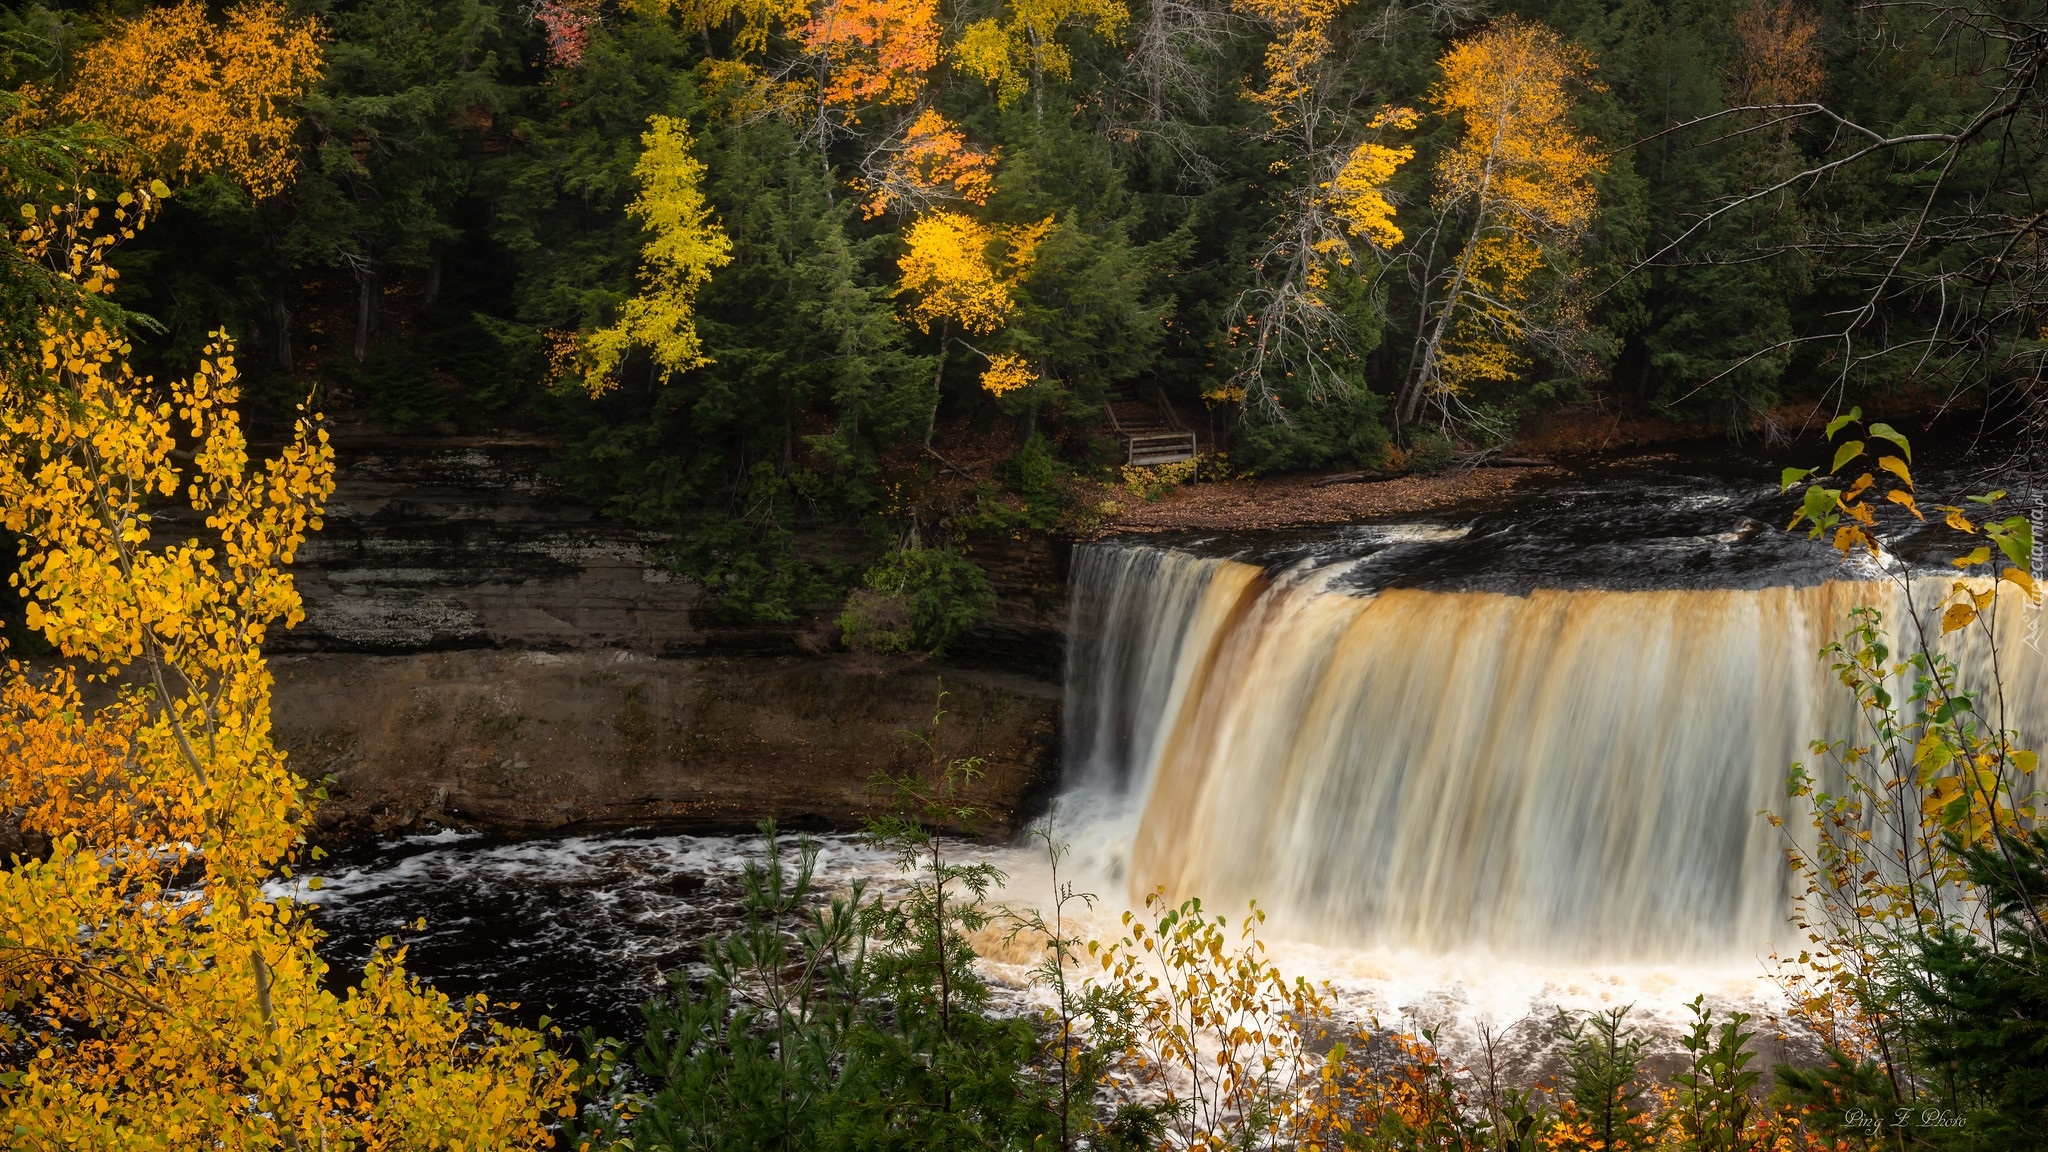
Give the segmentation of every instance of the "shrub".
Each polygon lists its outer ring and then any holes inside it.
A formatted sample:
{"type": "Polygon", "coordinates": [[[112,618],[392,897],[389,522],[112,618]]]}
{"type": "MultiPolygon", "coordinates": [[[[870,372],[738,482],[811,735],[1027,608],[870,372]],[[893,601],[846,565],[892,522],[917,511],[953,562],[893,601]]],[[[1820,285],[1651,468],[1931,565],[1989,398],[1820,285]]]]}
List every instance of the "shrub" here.
{"type": "Polygon", "coordinates": [[[1459,454],[1458,446],[1447,433],[1433,429],[1423,429],[1413,434],[1407,456],[1411,469],[1421,473],[1435,473],[1443,471],[1455,462],[1459,454]]]}
{"type": "Polygon", "coordinates": [[[1002,466],[1000,475],[1005,485],[1022,499],[1025,506],[1023,520],[1025,526],[1038,529],[1048,528],[1058,520],[1071,502],[1071,488],[1068,470],[1057,458],[1050,443],[1041,435],[1034,434],[1025,441],[1016,455],[1002,466]]]}
{"type": "Polygon", "coordinates": [[[1277,417],[1248,412],[1238,430],[1232,450],[1240,469],[1253,474],[1328,468],[1376,468],[1385,462],[1389,439],[1380,417],[1384,399],[1363,388],[1355,388],[1347,395],[1313,401],[1303,397],[1282,396],[1287,405],[1283,415],[1277,417]]]}
{"type": "Polygon", "coordinates": [[[914,546],[890,551],[864,575],[863,587],[851,594],[839,620],[842,637],[850,648],[879,654],[917,649],[938,654],[992,605],[995,598],[981,569],[957,551],[947,548],[914,546]]]}
{"type": "Polygon", "coordinates": [[[1148,501],[1157,501],[1167,491],[1195,478],[1200,463],[1196,458],[1187,461],[1149,466],[1126,465],[1120,470],[1124,486],[1134,497],[1148,501]]]}
{"type": "Polygon", "coordinates": [[[900,597],[882,594],[866,588],[857,588],[850,593],[838,621],[843,641],[852,650],[877,655],[894,655],[909,651],[913,641],[908,604],[900,597]]]}

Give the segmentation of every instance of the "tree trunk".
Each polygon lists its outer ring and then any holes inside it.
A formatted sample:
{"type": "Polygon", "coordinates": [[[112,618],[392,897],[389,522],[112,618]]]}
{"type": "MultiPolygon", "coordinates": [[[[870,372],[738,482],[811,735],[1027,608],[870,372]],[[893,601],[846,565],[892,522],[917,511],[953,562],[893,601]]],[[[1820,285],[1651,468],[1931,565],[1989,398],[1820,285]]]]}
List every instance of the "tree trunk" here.
{"type": "Polygon", "coordinates": [[[281,292],[273,298],[271,312],[275,365],[280,371],[288,373],[293,372],[294,364],[290,325],[290,314],[281,292]]]}
{"type": "Polygon", "coordinates": [[[1038,406],[1036,402],[1028,404],[1019,414],[1018,425],[1020,443],[1027,443],[1036,433],[1038,406]]]}
{"type": "Polygon", "coordinates": [[[793,471],[794,457],[794,394],[785,392],[783,405],[784,433],[781,454],[781,474],[786,477],[793,471]]]}
{"type": "Polygon", "coordinates": [[[934,397],[924,445],[927,449],[931,447],[936,428],[937,417],[942,398],[942,383],[947,351],[950,340],[950,319],[942,320],[942,335],[934,381],[934,397]]]}
{"type": "Polygon", "coordinates": [[[381,294],[382,279],[381,272],[375,263],[368,263],[359,273],[359,292],[358,313],[354,349],[354,357],[359,364],[365,361],[374,335],[378,314],[378,298],[381,294]]]}
{"type": "Polygon", "coordinates": [[[422,304],[427,307],[436,305],[441,290],[444,260],[444,255],[439,245],[436,245],[430,259],[422,304]]]}

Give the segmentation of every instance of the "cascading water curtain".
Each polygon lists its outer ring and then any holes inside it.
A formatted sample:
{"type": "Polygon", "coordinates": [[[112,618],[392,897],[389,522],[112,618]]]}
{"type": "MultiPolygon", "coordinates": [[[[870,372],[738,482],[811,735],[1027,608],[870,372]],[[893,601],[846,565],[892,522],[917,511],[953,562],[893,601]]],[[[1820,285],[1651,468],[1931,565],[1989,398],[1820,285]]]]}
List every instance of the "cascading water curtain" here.
{"type": "MultiPolygon", "coordinates": [[[[1853,703],[1816,653],[1841,632],[1854,605],[1875,602],[1904,623],[1895,585],[1862,583],[1720,591],[1534,591],[1526,595],[1391,590],[1365,596],[1337,588],[1349,564],[1302,565],[1281,573],[1154,548],[1095,545],[1078,553],[1068,691],[1069,787],[1119,792],[1135,819],[1121,825],[1133,896],[1159,885],[1224,906],[1258,898],[1284,934],[1334,943],[1589,961],[1724,961],[1755,957],[1787,934],[1788,882],[1780,835],[1759,813],[1786,813],[1785,773],[1814,740],[1853,732],[1853,703]]],[[[2041,663],[2007,658],[2008,708],[2014,717],[2048,717],[2041,663]]],[[[1954,646],[1965,669],[1984,667],[1989,652],[1974,638],[1954,646]]],[[[1923,613],[1946,583],[1914,589],[1923,613]]]]}

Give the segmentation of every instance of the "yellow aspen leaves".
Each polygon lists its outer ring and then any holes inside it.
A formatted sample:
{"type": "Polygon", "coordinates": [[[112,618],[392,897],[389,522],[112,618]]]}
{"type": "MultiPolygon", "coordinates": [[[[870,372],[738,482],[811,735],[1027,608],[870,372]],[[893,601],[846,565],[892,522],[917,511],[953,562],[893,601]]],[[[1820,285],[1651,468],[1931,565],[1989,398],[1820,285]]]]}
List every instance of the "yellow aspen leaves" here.
{"type": "Polygon", "coordinates": [[[989,358],[989,362],[980,379],[981,386],[986,392],[998,397],[1029,386],[1038,379],[1024,358],[1014,353],[1000,351],[989,358]]]}
{"type": "Polygon", "coordinates": [[[942,210],[925,214],[914,221],[905,236],[907,251],[900,259],[901,291],[916,296],[910,314],[921,330],[929,332],[934,321],[946,320],[957,324],[969,333],[986,334],[1000,329],[1013,306],[1008,283],[990,254],[1002,241],[996,230],[960,213],[942,210]]]}
{"type": "MultiPolygon", "coordinates": [[[[1395,208],[1384,191],[1398,168],[1415,156],[1412,146],[1391,146],[1370,139],[1355,146],[1327,190],[1332,213],[1343,222],[1352,235],[1362,237],[1381,248],[1390,250],[1404,239],[1402,231],[1394,222],[1395,208]]],[[[1412,131],[1419,118],[1412,109],[1396,108],[1377,115],[1369,125],[1372,129],[1393,128],[1412,131]]]]}
{"type": "Polygon", "coordinates": [[[679,119],[656,115],[642,138],[644,150],[634,171],[642,189],[628,210],[653,237],[642,247],[642,291],[624,303],[617,323],[584,337],[581,346],[581,382],[593,397],[614,388],[617,370],[631,348],[647,348],[658,370],[674,375],[708,363],[695,325],[695,299],[715,269],[731,262],[732,243],[715,221],[700,186],[705,167],[693,156],[687,125],[679,119]]]}
{"type": "Polygon", "coordinates": [[[700,32],[722,27],[737,18],[739,25],[734,37],[734,47],[742,55],[758,53],[766,49],[771,33],[780,28],[793,28],[802,25],[810,17],[807,0],[627,0],[623,6],[645,17],[659,18],[673,14],[686,26],[700,32]]]}
{"type": "Polygon", "coordinates": [[[799,118],[800,111],[815,104],[816,84],[808,79],[784,80],[773,77],[755,65],[743,61],[706,58],[698,63],[696,70],[701,79],[699,89],[709,107],[725,117],[744,120],[766,114],[792,119],[799,118]]]}
{"type": "Polygon", "coordinates": [[[1096,34],[1113,41],[1130,21],[1130,12],[1122,0],[1012,0],[1004,16],[977,21],[966,27],[952,53],[959,69],[996,87],[999,104],[1007,108],[1030,89],[1036,78],[1048,76],[1063,80],[1071,77],[1072,57],[1057,35],[1062,28],[1086,25],[1096,34]]]}
{"type": "Polygon", "coordinates": [[[1430,96],[1441,114],[1461,117],[1464,127],[1456,146],[1445,154],[1438,169],[1443,201],[1484,200],[1527,220],[1533,228],[1574,232],[1591,223],[1599,205],[1590,177],[1605,165],[1591,145],[1567,121],[1574,104],[1572,85],[1584,82],[1594,68],[1590,56],[1543,25],[1505,19],[1455,45],[1440,62],[1444,75],[1430,96]]]}
{"type": "MultiPolygon", "coordinates": [[[[1012,289],[1028,274],[1039,245],[1054,227],[1053,217],[1022,226],[990,227],[960,213],[940,210],[924,214],[913,221],[906,234],[907,250],[899,260],[900,293],[912,295],[911,319],[926,333],[934,323],[957,324],[969,334],[988,335],[1002,328],[1014,306],[1012,289]]],[[[1012,352],[981,353],[988,362],[981,378],[981,388],[997,398],[1030,386],[1039,379],[1024,357],[1012,352]]]]}
{"type": "Polygon", "coordinates": [[[1263,107],[1276,122],[1284,123],[1296,117],[1296,105],[1310,95],[1315,85],[1315,72],[1331,51],[1329,28],[1345,7],[1345,0],[1237,0],[1233,7],[1273,29],[1264,57],[1266,76],[1264,85],[1247,89],[1248,98],[1263,107]]]}
{"type": "MultiPolygon", "coordinates": [[[[1592,176],[1605,166],[1592,144],[1569,124],[1576,86],[1586,84],[1594,65],[1588,55],[1547,27],[1509,17],[1457,43],[1440,61],[1443,76],[1430,93],[1437,112],[1462,121],[1460,136],[1438,161],[1436,202],[1444,213],[1465,213],[1472,222],[1467,241],[1445,278],[1431,336],[1414,377],[1422,395],[1453,396],[1479,380],[1509,380],[1520,365],[1520,348],[1528,335],[1536,274],[1575,246],[1599,211],[1592,176]]],[[[1578,313],[1568,306],[1552,310],[1567,321],[1578,313]]]]}
{"type": "Polygon", "coordinates": [[[317,79],[323,67],[316,23],[291,16],[280,2],[261,0],[229,9],[223,23],[215,23],[197,0],[146,11],[82,52],[76,77],[56,106],[66,114],[98,123],[138,148],[148,158],[147,168],[169,180],[186,181],[213,171],[225,171],[259,199],[280,193],[293,177],[297,157],[292,144],[299,120],[295,105],[317,79]]]}
{"type": "MultiPolygon", "coordinates": [[[[572,1063],[551,1053],[538,1034],[491,1022],[482,1000],[456,1005],[404,974],[401,953],[384,951],[344,996],[330,990],[316,931],[293,899],[266,890],[301,854],[317,790],[292,772],[271,731],[271,675],[261,648],[271,629],[303,615],[287,568],[332,492],[333,456],[319,414],[301,410],[280,453],[254,461],[238,419],[239,372],[233,347],[218,334],[191,375],[161,386],[132,372],[123,335],[74,309],[48,308],[40,319],[41,374],[0,376],[0,517],[22,543],[13,585],[57,660],[34,668],[18,659],[0,668],[0,791],[26,831],[49,837],[48,854],[0,870],[0,991],[12,1011],[0,1020],[0,1127],[11,1149],[380,1148],[493,1150],[550,1146],[550,1122],[573,1112],[572,1063]],[[196,514],[192,536],[160,540],[154,510],[173,500],[196,514]]],[[[43,219],[52,251],[87,254],[60,275],[103,279],[105,250],[78,232],[94,218],[74,205],[43,219]]],[[[140,227],[154,196],[124,201],[123,231],[140,227]]]]}

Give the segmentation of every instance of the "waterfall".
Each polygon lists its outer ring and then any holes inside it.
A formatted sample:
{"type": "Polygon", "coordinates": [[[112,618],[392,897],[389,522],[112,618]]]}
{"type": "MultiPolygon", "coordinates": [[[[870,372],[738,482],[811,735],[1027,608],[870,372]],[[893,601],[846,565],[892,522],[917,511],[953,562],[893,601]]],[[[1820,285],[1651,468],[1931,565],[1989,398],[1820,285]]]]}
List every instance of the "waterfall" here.
{"type": "MultiPolygon", "coordinates": [[[[1750,958],[1786,936],[1789,879],[1780,836],[1759,814],[1786,814],[1789,764],[1811,758],[1809,742],[1853,733],[1853,702],[1817,654],[1861,603],[1893,608],[1896,587],[1880,582],[1718,591],[1533,591],[1526,595],[1345,589],[1346,563],[1302,563],[1275,574],[1251,565],[1152,547],[1092,545],[1077,553],[1067,695],[1069,787],[1118,796],[1129,814],[1121,854],[1134,899],[1156,886],[1224,908],[1255,898],[1292,937],[1338,944],[1579,960],[1709,962],[1750,958]]],[[[2048,718],[2042,664],[2020,640],[2022,611],[2000,618],[2014,632],[2005,671],[2011,715],[2048,718]]],[[[1924,610],[1948,585],[1932,577],[1914,598],[1924,610]]],[[[1984,666],[1987,654],[1965,643],[1955,653],[1967,668],[1984,666]]]]}

